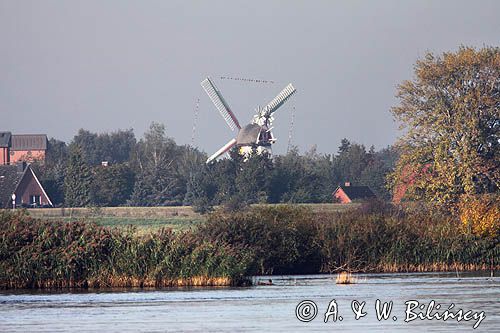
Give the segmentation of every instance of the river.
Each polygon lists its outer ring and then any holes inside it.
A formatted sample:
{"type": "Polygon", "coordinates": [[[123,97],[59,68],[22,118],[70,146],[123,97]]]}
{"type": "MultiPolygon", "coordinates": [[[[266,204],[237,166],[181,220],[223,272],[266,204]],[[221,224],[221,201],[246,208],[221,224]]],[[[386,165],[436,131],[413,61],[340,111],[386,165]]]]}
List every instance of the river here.
{"type": "Polygon", "coordinates": [[[367,274],[359,275],[355,284],[336,285],[334,276],[327,275],[258,277],[262,282],[271,278],[273,285],[259,285],[241,288],[193,288],[150,290],[133,290],[51,291],[0,291],[0,332],[168,332],[173,331],[194,332],[285,331],[289,332],[334,331],[353,332],[424,331],[448,332],[471,331],[483,313],[484,317],[475,331],[500,332],[500,277],[491,278],[488,273],[421,273],[417,274],[367,274]],[[454,320],[420,319],[405,322],[405,318],[410,319],[420,311],[424,317],[428,305],[434,299],[435,307],[430,314],[441,313],[454,304],[451,310],[455,313],[460,309],[470,313],[461,321],[454,320]],[[378,298],[382,304],[392,301],[393,307],[387,319],[378,320],[375,305],[378,298]],[[407,314],[408,307],[404,303],[413,300],[424,306],[424,310],[414,309],[407,314]],[[365,315],[357,320],[351,307],[354,300],[359,301],[354,308],[365,315]],[[324,318],[330,304],[332,313],[325,324],[324,318]],[[315,318],[308,322],[299,321],[296,316],[296,309],[303,320],[315,318]],[[316,305],[317,311],[312,303],[297,305],[304,300],[312,301],[316,305]],[[442,307],[435,311],[438,303],[442,307]]]}

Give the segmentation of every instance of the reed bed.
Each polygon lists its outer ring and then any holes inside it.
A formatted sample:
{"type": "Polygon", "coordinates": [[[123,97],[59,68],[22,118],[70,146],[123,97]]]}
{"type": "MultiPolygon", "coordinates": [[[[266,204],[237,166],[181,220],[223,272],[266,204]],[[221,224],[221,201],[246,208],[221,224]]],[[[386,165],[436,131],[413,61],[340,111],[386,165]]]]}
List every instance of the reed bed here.
{"type": "Polygon", "coordinates": [[[138,236],[133,228],[123,230],[101,227],[91,223],[77,222],[49,222],[31,218],[25,215],[2,212],[0,216],[0,288],[87,288],[110,287],[148,287],[241,285],[246,283],[246,274],[250,259],[248,255],[222,242],[208,242],[191,232],[175,233],[166,228],[144,236],[138,236]]]}
{"type": "Polygon", "coordinates": [[[212,286],[243,285],[250,283],[249,276],[257,275],[353,272],[405,272],[499,270],[500,246],[499,236],[500,222],[493,226],[495,233],[478,235],[467,231],[453,214],[424,207],[403,209],[377,203],[339,212],[325,211],[313,211],[307,207],[295,206],[252,207],[245,211],[232,213],[217,211],[196,228],[178,232],[163,228],[147,234],[138,234],[133,227],[122,229],[103,227],[92,223],[43,221],[21,214],[13,214],[7,211],[0,212],[0,288],[74,288],[212,286]]]}
{"type": "MultiPolygon", "coordinates": [[[[211,215],[206,223],[201,225],[199,229],[209,241],[221,240],[238,248],[243,247],[252,251],[254,255],[250,272],[255,275],[286,274],[333,273],[341,271],[356,272],[409,272],[499,270],[500,248],[499,233],[492,233],[491,237],[472,234],[463,229],[459,218],[448,212],[432,207],[418,206],[400,207],[374,202],[342,212],[315,212],[307,208],[294,206],[253,209],[245,212],[228,214],[221,212],[211,215]]],[[[495,226],[500,231],[500,219],[495,226]]]]}

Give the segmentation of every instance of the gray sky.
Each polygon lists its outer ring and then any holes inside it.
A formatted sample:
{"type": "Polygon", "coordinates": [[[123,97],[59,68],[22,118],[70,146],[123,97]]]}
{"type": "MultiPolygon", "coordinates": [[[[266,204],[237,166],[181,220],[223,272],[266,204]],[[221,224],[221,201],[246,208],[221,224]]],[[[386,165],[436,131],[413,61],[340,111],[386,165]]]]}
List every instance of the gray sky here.
{"type": "Polygon", "coordinates": [[[195,144],[210,154],[234,136],[198,84],[209,74],[214,79],[241,123],[249,122],[257,105],[263,106],[291,81],[299,92],[275,114],[275,131],[278,141],[274,148],[277,153],[286,152],[292,107],[296,109],[293,142],[303,151],[316,144],[319,152],[335,152],[342,137],[379,148],[393,143],[399,132],[388,110],[396,103],[394,96],[396,84],[411,77],[413,64],[428,51],[439,52],[455,50],[461,45],[500,45],[500,1],[157,1],[40,1],[0,0],[0,130],[9,130],[15,133],[43,133],[69,142],[80,127],[97,132],[133,128],[139,138],[152,121],[165,123],[168,134],[179,143],[190,143],[196,98],[201,98],[195,144]],[[220,80],[219,76],[227,76],[273,80],[275,84],[262,85],[220,80]]]}

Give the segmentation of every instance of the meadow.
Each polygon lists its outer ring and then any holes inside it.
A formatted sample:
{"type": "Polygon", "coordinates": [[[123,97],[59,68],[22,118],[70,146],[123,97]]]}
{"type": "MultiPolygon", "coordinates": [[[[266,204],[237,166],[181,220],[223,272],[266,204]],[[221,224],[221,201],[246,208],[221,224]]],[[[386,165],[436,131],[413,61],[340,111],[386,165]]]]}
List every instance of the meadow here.
{"type": "MultiPolygon", "coordinates": [[[[208,215],[202,215],[195,212],[191,206],[176,206],[174,207],[101,207],[79,208],[44,208],[26,209],[27,214],[33,217],[51,221],[60,221],[71,222],[82,221],[86,223],[94,223],[101,226],[124,228],[131,226],[135,227],[138,233],[145,233],[163,228],[170,228],[174,231],[183,231],[197,226],[206,221],[208,215]]],[[[306,208],[317,213],[339,212],[357,208],[360,205],[355,203],[350,205],[334,204],[298,204],[295,206],[306,208]]],[[[264,207],[274,207],[287,206],[282,204],[272,205],[267,204],[263,205],[256,204],[251,206],[255,208],[264,207]]],[[[215,210],[220,209],[216,205],[215,210]]]]}

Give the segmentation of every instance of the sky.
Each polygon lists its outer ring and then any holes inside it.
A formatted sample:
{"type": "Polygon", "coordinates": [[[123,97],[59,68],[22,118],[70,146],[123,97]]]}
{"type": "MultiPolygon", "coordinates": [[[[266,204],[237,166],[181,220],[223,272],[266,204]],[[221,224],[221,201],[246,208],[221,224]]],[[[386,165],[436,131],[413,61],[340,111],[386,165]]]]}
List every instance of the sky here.
{"type": "Polygon", "coordinates": [[[42,133],[69,142],[81,127],[97,133],[132,128],[139,139],[153,121],[163,123],[168,134],[180,144],[191,144],[194,124],[194,145],[210,154],[237,135],[227,126],[199,84],[207,75],[212,78],[241,123],[250,122],[256,106],[264,106],[290,82],[297,88],[297,94],[275,113],[274,134],[278,140],[273,148],[275,153],[285,153],[290,140],[303,152],[315,147],[322,153],[336,152],[342,138],[380,149],[395,142],[400,133],[389,109],[398,103],[395,97],[398,84],[413,77],[413,64],[428,52],[437,54],[456,50],[461,46],[500,46],[500,1],[332,1],[256,1],[165,1],[85,0],[51,1],[0,0],[0,130],[16,133],[42,133]],[[275,83],[260,83],[224,80],[220,77],[230,77],[268,80],[275,83]],[[195,123],[195,109],[199,99],[198,117],[195,123]]]}

